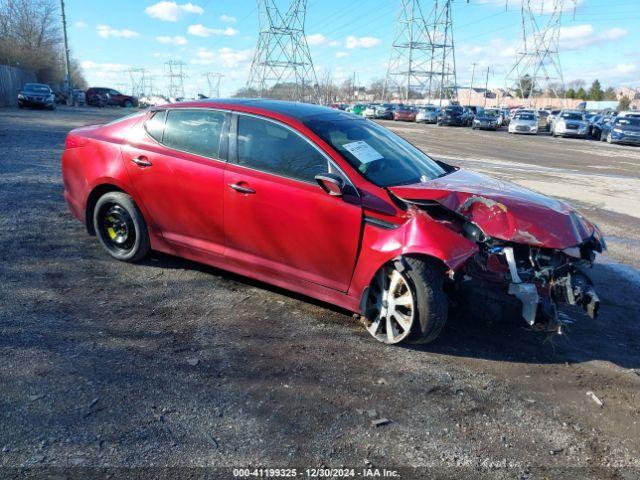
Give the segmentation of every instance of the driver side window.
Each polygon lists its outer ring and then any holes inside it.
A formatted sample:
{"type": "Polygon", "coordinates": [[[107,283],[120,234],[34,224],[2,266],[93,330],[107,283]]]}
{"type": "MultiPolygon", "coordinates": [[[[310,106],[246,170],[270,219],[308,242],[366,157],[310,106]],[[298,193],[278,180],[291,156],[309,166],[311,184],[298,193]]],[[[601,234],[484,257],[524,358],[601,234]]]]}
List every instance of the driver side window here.
{"type": "Polygon", "coordinates": [[[314,177],[320,173],[325,173],[329,170],[328,161],[323,155],[300,136],[287,128],[269,121],[245,115],[238,115],[238,132],[237,139],[238,163],[253,169],[311,183],[316,183],[314,177]]]}

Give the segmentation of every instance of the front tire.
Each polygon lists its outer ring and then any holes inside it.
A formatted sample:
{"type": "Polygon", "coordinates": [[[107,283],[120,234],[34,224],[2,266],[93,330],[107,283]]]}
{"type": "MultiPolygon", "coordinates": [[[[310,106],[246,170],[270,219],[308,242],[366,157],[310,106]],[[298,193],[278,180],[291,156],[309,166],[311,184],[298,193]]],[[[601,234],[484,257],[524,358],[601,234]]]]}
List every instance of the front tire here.
{"type": "Polygon", "coordinates": [[[378,271],[368,291],[366,302],[365,320],[369,333],[377,340],[385,344],[412,343],[429,343],[437,338],[446,322],[448,313],[448,300],[443,290],[444,275],[442,267],[432,260],[409,257],[385,266],[378,271]]]}
{"type": "Polygon", "coordinates": [[[150,244],[147,226],[142,214],[130,196],[123,192],[109,192],[102,196],[97,202],[94,209],[93,218],[94,229],[101,244],[110,255],[118,260],[128,262],[137,262],[146,256],[150,249],[150,244]]]}
{"type": "Polygon", "coordinates": [[[133,103],[129,100],[125,100],[123,104],[124,109],[125,108],[129,108],[133,107],[133,103]]]}

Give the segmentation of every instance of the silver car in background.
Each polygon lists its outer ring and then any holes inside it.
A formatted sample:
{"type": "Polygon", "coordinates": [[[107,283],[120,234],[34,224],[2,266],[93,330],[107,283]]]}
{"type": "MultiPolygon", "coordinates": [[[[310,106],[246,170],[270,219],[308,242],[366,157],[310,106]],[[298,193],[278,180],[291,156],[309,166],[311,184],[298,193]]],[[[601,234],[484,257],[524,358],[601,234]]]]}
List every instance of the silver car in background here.
{"type": "Polygon", "coordinates": [[[426,105],[426,106],[419,107],[415,122],[419,123],[423,123],[436,124],[440,108],[436,106],[432,105],[426,105]]]}
{"type": "Polygon", "coordinates": [[[508,131],[511,134],[529,134],[536,135],[538,132],[538,120],[537,115],[533,112],[526,112],[517,112],[511,120],[509,124],[508,131]]]}
{"type": "Polygon", "coordinates": [[[583,111],[567,110],[562,110],[554,120],[552,134],[555,137],[560,136],[565,137],[569,136],[574,137],[586,138],[589,132],[589,124],[583,111]]]}
{"type": "Polygon", "coordinates": [[[376,108],[380,105],[378,104],[373,103],[373,104],[366,105],[368,106],[363,110],[363,117],[372,119],[375,118],[376,110],[376,108]]]}

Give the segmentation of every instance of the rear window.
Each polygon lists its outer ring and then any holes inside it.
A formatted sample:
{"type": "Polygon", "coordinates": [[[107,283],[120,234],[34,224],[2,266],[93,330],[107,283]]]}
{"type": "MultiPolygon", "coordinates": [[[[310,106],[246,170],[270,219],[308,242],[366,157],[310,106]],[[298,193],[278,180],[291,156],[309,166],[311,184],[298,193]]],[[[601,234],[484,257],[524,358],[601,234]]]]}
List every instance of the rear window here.
{"type": "Polygon", "coordinates": [[[162,139],[163,144],[171,148],[195,154],[218,159],[219,154],[220,140],[225,116],[223,112],[208,110],[199,110],[176,109],[168,112],[162,139]]]}
{"type": "Polygon", "coordinates": [[[150,136],[159,142],[162,142],[162,138],[165,122],[166,114],[165,110],[152,113],[152,115],[145,123],[145,129],[150,136]]]}

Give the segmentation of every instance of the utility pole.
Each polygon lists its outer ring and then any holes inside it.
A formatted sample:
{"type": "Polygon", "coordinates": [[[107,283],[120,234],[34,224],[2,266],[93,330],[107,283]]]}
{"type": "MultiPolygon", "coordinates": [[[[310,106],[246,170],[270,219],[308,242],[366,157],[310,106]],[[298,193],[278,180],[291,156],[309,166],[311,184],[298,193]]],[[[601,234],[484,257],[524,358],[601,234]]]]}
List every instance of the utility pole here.
{"type": "Polygon", "coordinates": [[[412,93],[427,95],[431,100],[436,93],[442,106],[443,99],[457,100],[457,88],[454,45],[452,30],[451,4],[453,0],[432,0],[432,7],[429,13],[425,16],[421,0],[400,0],[400,9],[397,17],[395,34],[392,45],[383,98],[391,96],[394,92],[401,98],[409,100],[412,93]]]}
{"type": "Polygon", "coordinates": [[[290,0],[287,11],[279,10],[275,0],[258,0],[260,32],[247,84],[247,88],[256,90],[259,97],[268,96],[284,97],[297,101],[320,102],[320,93],[317,79],[306,38],[305,27],[307,0],[290,0]]]}
{"type": "Polygon", "coordinates": [[[352,87],[352,103],[356,104],[355,103],[355,94],[356,88],[355,84],[356,80],[356,72],[353,72],[352,87]]]}
{"type": "Polygon", "coordinates": [[[483,108],[486,108],[487,99],[488,89],[488,83],[489,71],[489,67],[487,67],[485,82],[485,86],[484,99],[483,108]]]}
{"type": "Polygon", "coordinates": [[[67,104],[74,105],[75,103],[73,93],[73,84],[71,76],[71,72],[68,41],[67,29],[64,0],[60,0],[61,13],[63,30],[64,42],[65,57],[66,69],[66,77],[67,89],[68,93],[67,104]]]}
{"type": "Polygon", "coordinates": [[[473,90],[474,77],[475,73],[475,68],[477,64],[477,63],[474,62],[472,65],[472,73],[470,86],[469,90],[468,101],[468,106],[471,106],[471,97],[473,90]]]}

